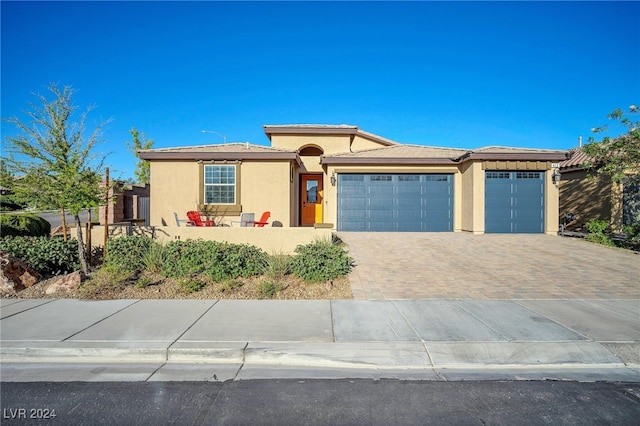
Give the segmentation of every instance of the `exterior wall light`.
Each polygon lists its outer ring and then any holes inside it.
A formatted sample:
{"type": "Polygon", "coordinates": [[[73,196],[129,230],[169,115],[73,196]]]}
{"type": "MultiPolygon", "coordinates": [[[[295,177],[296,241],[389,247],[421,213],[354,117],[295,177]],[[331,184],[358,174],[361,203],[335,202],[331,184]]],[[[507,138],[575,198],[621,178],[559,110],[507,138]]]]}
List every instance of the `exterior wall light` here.
{"type": "Polygon", "coordinates": [[[332,172],[332,174],[330,178],[330,181],[332,186],[336,186],[337,179],[336,181],[336,176],[335,172],[332,172]]]}
{"type": "Polygon", "coordinates": [[[553,172],[551,178],[552,178],[552,182],[557,185],[559,184],[561,178],[561,174],[558,167],[554,167],[553,172]]]}

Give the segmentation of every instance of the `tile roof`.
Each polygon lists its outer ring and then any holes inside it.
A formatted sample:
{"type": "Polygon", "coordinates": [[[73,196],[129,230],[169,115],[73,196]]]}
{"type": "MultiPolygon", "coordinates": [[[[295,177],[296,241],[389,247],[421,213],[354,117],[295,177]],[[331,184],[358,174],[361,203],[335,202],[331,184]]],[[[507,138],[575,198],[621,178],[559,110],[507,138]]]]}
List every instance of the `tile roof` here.
{"type": "Polygon", "coordinates": [[[560,163],[560,170],[578,169],[582,169],[582,164],[592,159],[585,153],[579,148],[575,148],[571,150],[570,149],[569,153],[571,157],[561,162],[560,163]]]}
{"type": "Polygon", "coordinates": [[[471,151],[478,153],[502,153],[506,154],[513,153],[564,153],[567,151],[565,150],[552,150],[546,149],[524,148],[515,147],[497,146],[485,146],[471,151]]]}
{"type": "Polygon", "coordinates": [[[355,158],[457,158],[469,151],[464,149],[443,148],[413,145],[397,144],[391,146],[346,153],[336,154],[326,157],[355,158]]]}
{"type": "Polygon", "coordinates": [[[288,152],[295,153],[296,151],[291,149],[275,148],[268,146],[237,142],[239,143],[216,144],[180,147],[166,148],[161,148],[138,151],[141,153],[148,153],[150,152],[159,153],[163,152],[168,153],[235,153],[246,152],[261,153],[284,152],[288,152]]]}

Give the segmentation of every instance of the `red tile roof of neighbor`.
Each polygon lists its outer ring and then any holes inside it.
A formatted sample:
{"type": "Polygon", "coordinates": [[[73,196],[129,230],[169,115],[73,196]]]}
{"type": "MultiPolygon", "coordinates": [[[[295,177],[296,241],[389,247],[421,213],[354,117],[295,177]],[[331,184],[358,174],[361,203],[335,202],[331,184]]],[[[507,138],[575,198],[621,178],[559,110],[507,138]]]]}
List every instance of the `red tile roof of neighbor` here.
{"type": "Polygon", "coordinates": [[[560,162],[560,170],[572,170],[583,169],[582,164],[591,159],[591,157],[586,154],[579,148],[574,148],[569,151],[570,158],[560,162]]]}

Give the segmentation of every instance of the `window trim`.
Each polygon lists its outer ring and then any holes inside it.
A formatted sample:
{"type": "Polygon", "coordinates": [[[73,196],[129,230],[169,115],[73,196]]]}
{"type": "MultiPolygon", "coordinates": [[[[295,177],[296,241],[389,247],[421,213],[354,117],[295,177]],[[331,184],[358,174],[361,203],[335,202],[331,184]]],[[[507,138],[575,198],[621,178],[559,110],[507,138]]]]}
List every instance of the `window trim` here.
{"type": "Polygon", "coordinates": [[[199,165],[199,183],[198,206],[198,210],[202,213],[214,216],[226,216],[239,215],[242,211],[242,206],[240,202],[241,198],[241,161],[198,161],[199,165]],[[235,204],[205,204],[205,166],[210,166],[212,165],[218,165],[235,166],[235,204]]]}

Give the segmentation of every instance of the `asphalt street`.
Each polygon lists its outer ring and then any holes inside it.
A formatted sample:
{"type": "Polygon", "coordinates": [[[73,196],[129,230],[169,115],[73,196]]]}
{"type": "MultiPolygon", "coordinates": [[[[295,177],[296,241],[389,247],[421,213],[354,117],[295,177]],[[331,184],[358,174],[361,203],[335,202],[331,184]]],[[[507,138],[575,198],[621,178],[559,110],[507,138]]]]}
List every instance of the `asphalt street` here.
{"type": "Polygon", "coordinates": [[[640,417],[640,384],[525,381],[513,382],[440,382],[381,380],[250,380],[218,383],[188,382],[124,383],[2,383],[2,425],[46,424],[55,425],[104,425],[171,424],[190,425],[213,424],[235,425],[258,424],[262,425],[289,424],[322,425],[482,425],[486,424],[501,425],[589,425],[637,425],[640,417]]]}

